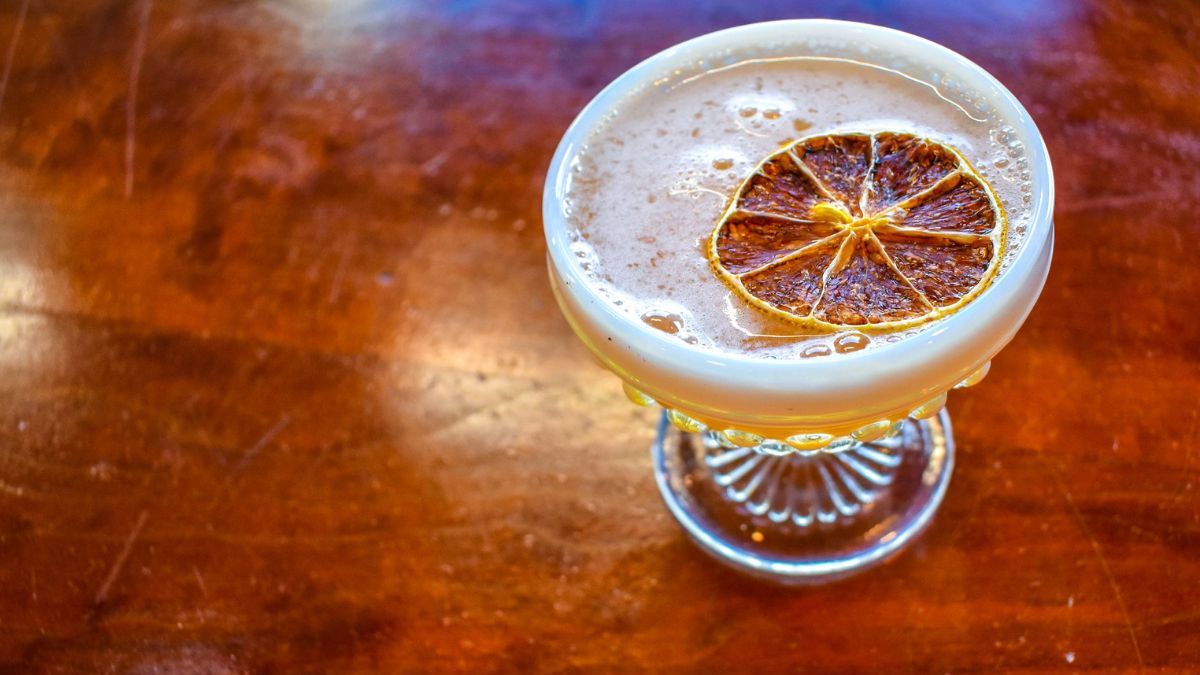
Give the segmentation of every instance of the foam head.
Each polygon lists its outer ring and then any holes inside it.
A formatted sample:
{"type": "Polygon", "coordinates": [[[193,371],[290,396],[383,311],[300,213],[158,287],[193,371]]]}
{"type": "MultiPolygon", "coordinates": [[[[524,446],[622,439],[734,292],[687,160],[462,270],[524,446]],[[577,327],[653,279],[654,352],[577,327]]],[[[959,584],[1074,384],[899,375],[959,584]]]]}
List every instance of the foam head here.
{"type": "Polygon", "coordinates": [[[626,73],[593,100],[567,132],[551,166],[544,206],[551,270],[562,309],[583,341],[620,376],[660,401],[704,417],[760,428],[816,428],[851,425],[915,405],[952,385],[986,361],[1010,339],[1036,299],[1048,267],[1052,235],[1050,163],[1035,125],[1014,97],[978,66],[936,44],[889,29],[843,22],[806,20],[750,25],[705,36],[660,53],[626,73]],[[730,292],[709,269],[702,245],[738,184],[757,162],[797,136],[847,130],[910,130],[958,147],[995,189],[1009,217],[1007,253],[996,280],[974,301],[952,316],[903,333],[816,335],[755,311],[730,292]]]}

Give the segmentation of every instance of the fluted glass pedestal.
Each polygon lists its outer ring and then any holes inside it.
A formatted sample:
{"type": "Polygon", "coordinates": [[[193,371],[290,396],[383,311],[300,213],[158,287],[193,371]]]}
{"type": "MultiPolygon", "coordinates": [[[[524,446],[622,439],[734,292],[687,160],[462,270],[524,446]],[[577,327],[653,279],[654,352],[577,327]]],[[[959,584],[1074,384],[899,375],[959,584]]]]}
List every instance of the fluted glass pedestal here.
{"type": "Polygon", "coordinates": [[[776,443],[747,448],[734,446],[714,433],[687,433],[669,424],[665,412],[660,421],[653,454],[657,483],[668,508],[699,547],[718,561],[744,573],[787,585],[821,583],[852,575],[887,560],[911,542],[931,520],[946,491],[953,468],[954,446],[948,414],[944,410],[929,420],[906,420],[895,435],[868,443],[848,442],[838,449],[801,453],[776,443]]]}

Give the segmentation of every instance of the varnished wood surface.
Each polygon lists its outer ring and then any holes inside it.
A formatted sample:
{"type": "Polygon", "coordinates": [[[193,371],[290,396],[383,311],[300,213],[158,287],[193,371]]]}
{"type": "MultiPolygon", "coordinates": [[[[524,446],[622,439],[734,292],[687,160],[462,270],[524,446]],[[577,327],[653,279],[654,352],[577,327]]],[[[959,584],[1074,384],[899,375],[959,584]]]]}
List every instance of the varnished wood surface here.
{"type": "Polygon", "coordinates": [[[1190,2],[797,2],[716,3],[471,0],[408,3],[395,0],[0,0],[0,672],[497,672],[1196,672],[1200,667],[1200,270],[1196,263],[1200,205],[1200,6],[1190,2]],[[1042,302],[981,387],[950,397],[961,455],[947,500],[932,528],[910,552],[884,568],[834,586],[786,592],[723,572],[691,547],[660,503],[649,468],[653,414],[628,405],[614,379],[593,366],[556,311],[546,283],[538,207],[545,166],[566,123],[603,84],[643,57],[687,37],[747,21],[820,15],[889,24],[947,44],[991,70],[1024,101],[1043,129],[1057,170],[1057,257],[1042,302]]]}

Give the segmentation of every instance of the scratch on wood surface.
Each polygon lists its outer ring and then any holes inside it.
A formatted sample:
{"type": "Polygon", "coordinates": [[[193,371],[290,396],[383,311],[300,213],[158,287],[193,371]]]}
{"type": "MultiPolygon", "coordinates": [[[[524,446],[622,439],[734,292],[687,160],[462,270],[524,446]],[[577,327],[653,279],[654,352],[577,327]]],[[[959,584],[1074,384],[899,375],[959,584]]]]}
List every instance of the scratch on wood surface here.
{"type": "Polygon", "coordinates": [[[1139,672],[1144,672],[1145,665],[1142,656],[1131,618],[1118,585],[1097,539],[1087,526],[1072,497],[1062,481],[1057,468],[1050,461],[1045,462],[1050,468],[1050,474],[1060,492],[1063,496],[1071,512],[1073,519],[1089,543],[1113,592],[1124,621],[1139,667],[1139,672]]]}
{"type": "Polygon", "coordinates": [[[24,0],[20,8],[17,19],[7,51],[5,63],[2,76],[0,76],[0,110],[2,110],[3,103],[8,84],[15,55],[19,40],[25,21],[31,0],[24,0]]]}
{"type": "Polygon", "coordinates": [[[206,585],[198,569],[194,566],[192,566],[192,571],[204,598],[208,596],[206,585]]]}
{"type": "MultiPolygon", "coordinates": [[[[1140,205],[1167,200],[1178,200],[1182,189],[1174,188],[1167,190],[1161,190],[1145,193],[1122,194],[1097,197],[1087,197],[1076,199],[1065,199],[1056,205],[1055,212],[1061,214],[1092,211],[1102,209],[1114,209],[1140,205]]],[[[1181,192],[1188,192],[1186,186],[1181,192]]]]}
{"type": "Polygon", "coordinates": [[[331,286],[328,302],[331,305],[335,305],[340,296],[340,291],[348,263],[356,243],[354,235],[352,231],[347,238],[337,264],[331,286]]]}
{"type": "Polygon", "coordinates": [[[0,491],[7,494],[18,497],[24,496],[25,492],[24,487],[17,485],[13,485],[2,480],[0,480],[0,491]]]}
{"type": "Polygon", "coordinates": [[[246,453],[235,467],[232,473],[237,473],[244,469],[253,458],[285,428],[290,422],[290,414],[286,413],[279,418],[275,425],[268,429],[246,453]]]}
{"type": "MultiPolygon", "coordinates": [[[[1178,504],[1184,497],[1186,492],[1192,489],[1193,485],[1192,481],[1185,478],[1191,476],[1193,472],[1193,450],[1194,444],[1190,442],[1185,442],[1186,448],[1184,455],[1182,464],[1184,471],[1183,476],[1185,476],[1183,485],[1180,486],[1172,500],[1172,504],[1178,504]]],[[[1187,432],[1180,437],[1184,439],[1193,439],[1196,432],[1198,419],[1200,421],[1200,410],[1194,410],[1192,416],[1191,422],[1187,432]]]]}
{"type": "Polygon", "coordinates": [[[1156,627],[1161,627],[1179,623],[1194,623],[1200,620],[1200,608],[1189,608],[1183,611],[1175,613],[1170,615],[1149,620],[1145,624],[1156,627]]]}
{"type": "Polygon", "coordinates": [[[132,50],[126,109],[125,168],[125,179],[124,192],[126,199],[132,197],[134,178],[134,163],[136,139],[135,135],[138,88],[145,51],[152,0],[142,0],[139,7],[138,30],[132,50]]]}
{"type": "Polygon", "coordinates": [[[38,598],[37,587],[37,582],[36,569],[30,568],[31,579],[31,583],[32,599],[35,604],[39,602],[38,598]]]}
{"type": "Polygon", "coordinates": [[[419,168],[423,175],[431,176],[436,176],[445,162],[451,155],[452,148],[447,147],[429,159],[423,162],[419,168]]]}
{"type": "Polygon", "coordinates": [[[129,534],[109,573],[94,598],[94,604],[98,605],[104,602],[111,587],[119,575],[131,551],[133,545],[143,528],[148,518],[147,510],[142,510],[133,528],[129,534]]]}

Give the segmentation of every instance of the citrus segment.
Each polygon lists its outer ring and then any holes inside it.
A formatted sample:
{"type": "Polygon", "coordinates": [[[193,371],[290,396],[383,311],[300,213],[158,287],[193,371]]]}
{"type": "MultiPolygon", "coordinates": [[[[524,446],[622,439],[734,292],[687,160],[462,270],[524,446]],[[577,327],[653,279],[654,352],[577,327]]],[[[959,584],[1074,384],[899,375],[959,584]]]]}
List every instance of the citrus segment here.
{"type": "Polygon", "coordinates": [[[743,190],[738,205],[740,209],[746,211],[770,213],[806,219],[811,208],[826,197],[808,172],[801,169],[792,156],[784,152],[762,165],[743,190]]]}
{"type": "Polygon", "coordinates": [[[825,134],[798,140],[765,159],[740,187],[709,239],[708,256],[715,272],[749,303],[763,310],[807,326],[825,329],[858,326],[881,330],[915,325],[951,313],[970,300],[995,277],[1005,244],[1006,227],[1003,211],[990,187],[956,150],[937,142],[902,132],[825,134]]]}
{"type": "Polygon", "coordinates": [[[937,231],[951,231],[984,234],[992,231],[996,224],[997,214],[986,190],[977,178],[961,174],[954,174],[940,182],[925,199],[906,208],[900,223],[903,227],[937,231]]]}
{"type": "Polygon", "coordinates": [[[802,221],[749,213],[735,213],[726,221],[719,236],[718,254],[721,263],[728,269],[736,273],[746,272],[760,267],[808,244],[837,232],[837,228],[829,223],[818,221],[802,221]]]}
{"type": "Polygon", "coordinates": [[[959,156],[947,147],[909,134],[882,133],[875,136],[874,163],[868,183],[868,210],[877,211],[896,204],[932,187],[959,167],[959,156]]]}
{"type": "Polygon", "coordinates": [[[848,134],[844,135],[816,137],[796,146],[793,151],[799,160],[810,169],[814,177],[823,184],[829,193],[845,206],[850,215],[856,217],[862,215],[861,200],[866,174],[870,168],[871,152],[871,137],[865,134],[848,134]]]}
{"type": "Polygon", "coordinates": [[[851,234],[843,248],[842,260],[830,271],[824,294],[814,313],[817,319],[842,325],[854,325],[871,324],[904,319],[926,313],[930,308],[917,291],[891,266],[879,241],[872,235],[851,234]]]}
{"type": "Polygon", "coordinates": [[[841,234],[811,245],[785,260],[746,275],[741,280],[747,290],[758,299],[770,305],[793,314],[808,315],[820,297],[823,281],[823,275],[838,254],[843,241],[848,235],[841,234]]]}
{"type": "Polygon", "coordinates": [[[881,237],[896,267],[930,302],[939,307],[944,307],[958,301],[978,284],[984,275],[993,256],[993,245],[989,239],[981,237],[974,243],[957,241],[945,238],[881,233],[881,237]]]}

